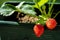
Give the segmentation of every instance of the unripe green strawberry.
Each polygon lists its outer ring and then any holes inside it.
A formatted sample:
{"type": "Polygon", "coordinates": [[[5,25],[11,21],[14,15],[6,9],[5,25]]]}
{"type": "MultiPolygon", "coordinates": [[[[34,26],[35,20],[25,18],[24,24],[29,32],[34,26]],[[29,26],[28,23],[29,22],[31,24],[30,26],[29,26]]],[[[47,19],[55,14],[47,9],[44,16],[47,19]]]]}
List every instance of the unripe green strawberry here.
{"type": "Polygon", "coordinates": [[[57,23],[55,19],[51,18],[50,18],[46,21],[46,25],[48,29],[54,29],[56,27],[57,23]]]}
{"type": "Polygon", "coordinates": [[[38,24],[36,24],[33,29],[34,33],[35,33],[36,37],[40,37],[44,32],[44,27],[42,25],[38,24]]]}

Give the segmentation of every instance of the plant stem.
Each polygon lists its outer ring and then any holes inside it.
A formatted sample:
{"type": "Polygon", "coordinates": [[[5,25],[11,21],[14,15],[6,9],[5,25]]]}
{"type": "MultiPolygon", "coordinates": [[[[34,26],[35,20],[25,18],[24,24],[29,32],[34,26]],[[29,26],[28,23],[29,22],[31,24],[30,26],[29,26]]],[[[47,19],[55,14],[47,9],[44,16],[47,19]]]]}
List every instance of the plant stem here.
{"type": "Polygon", "coordinates": [[[50,7],[49,5],[49,9],[48,14],[50,18],[51,16],[51,14],[50,13],[56,0],[53,0],[52,4],[51,5],[50,7]]]}
{"type": "Polygon", "coordinates": [[[54,9],[52,9],[50,13],[51,13],[50,17],[52,14],[54,9]]]}
{"type": "Polygon", "coordinates": [[[56,13],[56,15],[52,18],[55,18],[60,12],[60,11],[56,13]]]}
{"type": "Polygon", "coordinates": [[[41,13],[42,14],[43,13],[41,8],[39,6],[37,0],[33,0],[34,3],[35,1],[35,5],[36,3],[39,10],[41,13]]]}
{"type": "Polygon", "coordinates": [[[42,8],[44,15],[47,16],[46,13],[46,6],[44,5],[43,4],[42,8]]]}

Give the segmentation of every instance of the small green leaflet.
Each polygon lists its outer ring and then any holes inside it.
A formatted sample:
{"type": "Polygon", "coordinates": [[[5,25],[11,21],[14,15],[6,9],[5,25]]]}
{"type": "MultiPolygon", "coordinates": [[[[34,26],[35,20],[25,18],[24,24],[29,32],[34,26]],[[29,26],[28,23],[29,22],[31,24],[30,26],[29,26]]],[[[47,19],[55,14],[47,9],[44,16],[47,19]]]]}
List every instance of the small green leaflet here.
{"type": "Polygon", "coordinates": [[[38,0],[34,0],[35,4],[34,7],[38,8],[39,5],[39,7],[40,7],[49,1],[47,0],[41,0],[38,2],[36,1],[38,0]],[[37,3],[38,5],[37,7],[37,3]]]}

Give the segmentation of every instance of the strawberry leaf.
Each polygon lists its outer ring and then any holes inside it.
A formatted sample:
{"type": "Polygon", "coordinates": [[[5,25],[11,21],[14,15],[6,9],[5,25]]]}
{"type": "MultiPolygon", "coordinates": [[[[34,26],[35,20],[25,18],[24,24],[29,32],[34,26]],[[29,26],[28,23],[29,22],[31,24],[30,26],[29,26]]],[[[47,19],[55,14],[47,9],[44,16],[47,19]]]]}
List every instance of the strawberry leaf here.
{"type": "Polygon", "coordinates": [[[0,15],[7,16],[9,16],[13,14],[17,8],[14,6],[10,4],[3,4],[5,5],[1,7],[0,10],[0,15]]]}
{"type": "Polygon", "coordinates": [[[27,5],[23,5],[21,9],[22,12],[26,14],[28,14],[35,15],[36,13],[33,7],[33,6],[26,4],[27,5]]]}
{"type": "Polygon", "coordinates": [[[0,15],[7,16],[13,15],[12,14],[14,11],[11,9],[6,9],[0,8],[0,15]]]}

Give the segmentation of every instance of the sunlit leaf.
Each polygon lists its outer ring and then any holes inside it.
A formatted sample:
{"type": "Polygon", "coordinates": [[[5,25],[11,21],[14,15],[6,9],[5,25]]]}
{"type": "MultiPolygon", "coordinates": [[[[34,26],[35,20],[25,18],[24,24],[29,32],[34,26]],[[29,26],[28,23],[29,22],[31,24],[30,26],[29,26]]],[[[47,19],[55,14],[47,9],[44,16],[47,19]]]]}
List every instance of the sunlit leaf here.
{"type": "Polygon", "coordinates": [[[47,0],[41,0],[38,2],[35,0],[36,3],[34,7],[38,8],[39,5],[39,7],[40,7],[49,1],[47,0]],[[38,5],[37,7],[37,3],[38,5]]]}
{"type": "Polygon", "coordinates": [[[10,9],[4,9],[0,8],[0,15],[7,16],[8,16],[12,15],[14,11],[10,9]]]}

